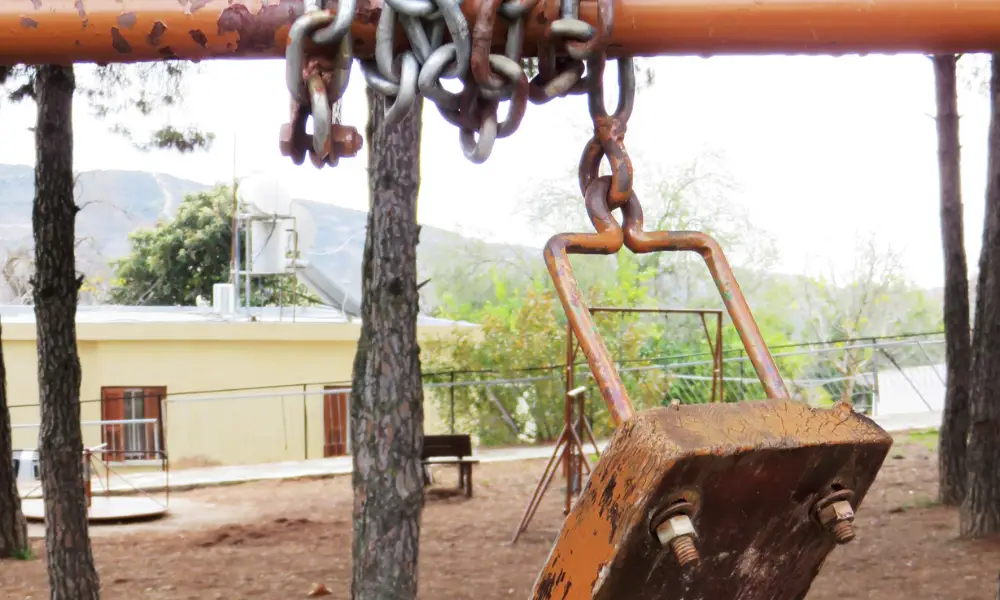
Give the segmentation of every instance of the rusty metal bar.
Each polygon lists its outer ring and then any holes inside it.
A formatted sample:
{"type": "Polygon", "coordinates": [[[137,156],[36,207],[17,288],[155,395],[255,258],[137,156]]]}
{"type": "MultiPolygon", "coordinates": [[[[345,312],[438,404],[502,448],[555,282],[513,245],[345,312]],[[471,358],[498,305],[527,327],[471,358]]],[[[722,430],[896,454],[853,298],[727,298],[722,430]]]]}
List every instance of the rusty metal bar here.
{"type": "Polygon", "coordinates": [[[691,308],[632,308],[610,307],[590,307],[590,313],[611,312],[646,313],[679,314],[694,314],[698,315],[709,314],[722,314],[722,309],[702,308],[695,309],[691,308]]]}
{"type": "Polygon", "coordinates": [[[723,323],[722,312],[717,313],[715,354],[713,363],[713,367],[718,379],[718,398],[713,398],[713,401],[724,402],[724,382],[723,349],[723,323]]]}
{"type": "Polygon", "coordinates": [[[636,254],[664,251],[692,251],[702,256],[710,271],[734,325],[762,384],[766,395],[771,399],[788,399],[789,395],[772,357],[765,343],[740,287],[722,250],[714,239],[702,232],[682,231],[677,232],[659,231],[648,232],[643,230],[643,219],[641,207],[634,196],[622,209],[624,218],[623,228],[625,245],[636,254]]]}
{"type": "Polygon", "coordinates": [[[511,543],[515,545],[520,536],[527,528],[551,483],[552,479],[560,464],[564,464],[564,450],[563,445],[568,443],[567,430],[565,426],[559,436],[553,452],[539,481],[512,539],[511,543]]]}
{"type": "MultiPolygon", "coordinates": [[[[1000,48],[1000,3],[992,0],[634,0],[616,0],[614,11],[615,27],[610,39],[609,55],[616,56],[756,54],[941,53],[989,51],[1000,48]]],[[[174,58],[194,60],[233,58],[275,58],[283,56],[290,24],[302,11],[302,0],[86,0],[8,0],[0,3],[0,63],[85,62],[136,62],[174,58]]],[[[380,0],[361,0],[353,31],[356,57],[369,58],[374,50],[374,18],[380,13],[380,0]]],[[[550,22],[541,1],[527,21],[524,56],[533,56],[550,22]]],[[[597,1],[582,0],[579,16],[589,23],[596,23],[597,1]]],[[[482,0],[465,0],[461,5],[472,29],[482,0]]],[[[497,22],[495,41],[498,50],[503,46],[506,23],[497,22]]]]}
{"type": "Polygon", "coordinates": [[[588,193],[586,200],[587,208],[597,233],[567,233],[554,236],[546,245],[544,251],[545,261],[567,316],[570,327],[587,359],[615,426],[630,418],[634,413],[631,401],[618,374],[613,360],[594,322],[575,277],[568,254],[597,254],[608,255],[616,253],[624,243],[623,231],[611,216],[601,196],[588,193]]]}

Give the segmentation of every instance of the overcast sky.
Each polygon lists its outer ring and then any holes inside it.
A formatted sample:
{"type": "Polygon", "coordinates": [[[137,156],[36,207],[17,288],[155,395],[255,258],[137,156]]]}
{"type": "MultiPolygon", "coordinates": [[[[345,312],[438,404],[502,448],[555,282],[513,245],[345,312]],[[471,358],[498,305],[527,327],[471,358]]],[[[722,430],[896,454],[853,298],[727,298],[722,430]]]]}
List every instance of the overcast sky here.
{"type": "MultiPolygon", "coordinates": [[[[938,286],[942,282],[932,67],[928,58],[918,56],[814,57],[663,58],[655,60],[656,86],[639,94],[626,141],[637,162],[682,166],[706,151],[722,153],[725,169],[740,185],[732,200],[751,211],[755,223],[771,232],[777,240],[782,270],[796,273],[829,262],[849,263],[855,235],[871,232],[904,253],[907,275],[923,286],[938,286]]],[[[367,203],[364,153],[333,168],[296,167],[278,153],[276,133],[289,114],[282,61],[205,62],[188,82],[185,108],[164,114],[175,125],[195,124],[218,135],[212,151],[192,156],[138,152],[79,105],[75,113],[77,170],[114,169],[157,171],[206,183],[229,181],[236,175],[265,171],[283,177],[294,196],[365,210],[367,203]]],[[[556,100],[544,106],[530,105],[519,131],[498,143],[486,164],[474,165],[462,157],[457,131],[429,105],[424,111],[420,222],[499,241],[541,244],[548,235],[526,227],[517,207],[531,199],[532,187],[574,170],[590,124],[584,97],[556,100]]],[[[966,232],[970,268],[977,263],[981,235],[988,105],[978,92],[964,91],[961,98],[966,232]]],[[[0,109],[0,163],[33,165],[33,105],[0,109]]],[[[355,68],[344,111],[344,121],[364,132],[365,106],[362,77],[355,68]]]]}

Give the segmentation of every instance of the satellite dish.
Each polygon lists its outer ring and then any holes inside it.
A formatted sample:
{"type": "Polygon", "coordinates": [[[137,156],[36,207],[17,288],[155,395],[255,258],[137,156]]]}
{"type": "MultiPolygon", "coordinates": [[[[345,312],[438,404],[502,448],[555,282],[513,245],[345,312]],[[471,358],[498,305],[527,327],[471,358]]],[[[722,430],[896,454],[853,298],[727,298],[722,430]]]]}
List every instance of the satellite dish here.
{"type": "Polygon", "coordinates": [[[267,175],[252,175],[241,181],[238,188],[238,196],[249,211],[263,215],[288,215],[292,201],[290,194],[282,183],[275,177],[267,175]]]}
{"type": "MultiPolygon", "coordinates": [[[[289,210],[291,216],[295,217],[294,225],[298,239],[298,251],[302,257],[311,250],[315,242],[316,234],[316,226],[311,213],[305,205],[298,201],[292,201],[289,210]]],[[[289,245],[290,250],[293,246],[289,245]]]]}

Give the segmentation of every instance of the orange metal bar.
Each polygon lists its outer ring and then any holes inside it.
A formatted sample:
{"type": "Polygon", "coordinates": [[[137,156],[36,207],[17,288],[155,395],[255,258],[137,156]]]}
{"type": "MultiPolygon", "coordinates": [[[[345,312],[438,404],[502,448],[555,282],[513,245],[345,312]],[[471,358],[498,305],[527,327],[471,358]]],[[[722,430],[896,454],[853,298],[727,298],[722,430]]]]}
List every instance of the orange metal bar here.
{"type": "MultiPolygon", "coordinates": [[[[995,0],[616,0],[610,55],[812,54],[990,51],[1000,48],[1000,3],[995,0]]],[[[282,57],[289,25],[303,9],[300,0],[8,0],[0,2],[0,63],[83,62],[135,62],[174,57],[189,59],[282,57]]],[[[354,30],[356,56],[369,57],[374,50],[374,20],[382,0],[361,0],[354,30]]],[[[527,21],[525,55],[535,52],[548,24],[543,14],[544,0],[527,21]]],[[[580,17],[594,24],[597,10],[596,0],[582,0],[580,17]]],[[[473,26],[481,0],[464,0],[462,9],[473,26]]],[[[502,41],[505,24],[497,23],[497,39],[502,41]]]]}

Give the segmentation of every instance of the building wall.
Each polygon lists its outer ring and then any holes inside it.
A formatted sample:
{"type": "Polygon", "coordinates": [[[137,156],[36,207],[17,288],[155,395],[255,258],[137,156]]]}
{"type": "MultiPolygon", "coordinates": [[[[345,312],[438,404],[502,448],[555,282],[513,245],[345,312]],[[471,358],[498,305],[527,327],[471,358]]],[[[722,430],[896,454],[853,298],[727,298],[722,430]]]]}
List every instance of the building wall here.
{"type": "MultiPolygon", "coordinates": [[[[357,326],[320,324],[279,324],[277,329],[265,324],[201,324],[201,330],[181,331],[190,326],[171,326],[172,331],[146,325],[111,326],[97,330],[81,327],[79,349],[82,370],[81,411],[85,446],[101,444],[101,428],[85,422],[101,420],[101,387],[167,387],[164,424],[167,452],[173,467],[225,464],[244,464],[323,457],[324,434],[322,382],[350,382],[357,337],[357,326]],[[261,387],[288,386],[268,392],[261,387]]],[[[11,333],[12,325],[4,328],[4,344],[15,448],[36,448],[39,418],[36,351],[33,335],[11,333]]],[[[428,429],[437,430],[443,426],[434,404],[427,402],[425,419],[428,429]]],[[[440,335],[441,331],[430,331],[426,335],[440,335]]]]}

